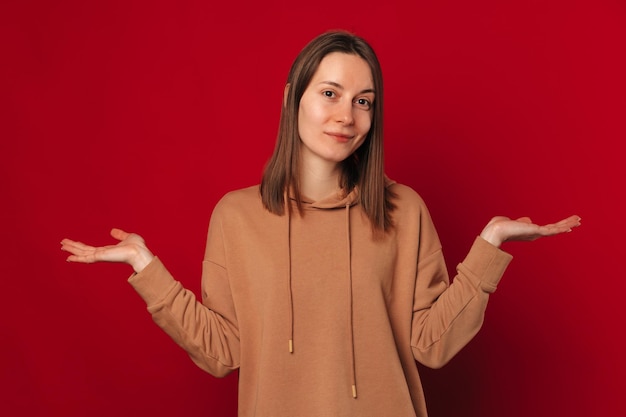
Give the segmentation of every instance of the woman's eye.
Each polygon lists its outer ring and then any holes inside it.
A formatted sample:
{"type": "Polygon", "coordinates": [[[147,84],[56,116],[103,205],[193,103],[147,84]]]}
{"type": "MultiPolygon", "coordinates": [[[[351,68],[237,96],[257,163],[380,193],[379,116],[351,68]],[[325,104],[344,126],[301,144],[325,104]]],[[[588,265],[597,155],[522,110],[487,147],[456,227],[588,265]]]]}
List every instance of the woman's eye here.
{"type": "Polygon", "coordinates": [[[333,91],[326,90],[322,92],[325,97],[331,98],[335,97],[335,93],[333,91]]]}
{"type": "Polygon", "coordinates": [[[369,109],[371,108],[371,104],[372,104],[369,100],[364,98],[361,98],[356,101],[358,105],[366,108],[369,109]]]}

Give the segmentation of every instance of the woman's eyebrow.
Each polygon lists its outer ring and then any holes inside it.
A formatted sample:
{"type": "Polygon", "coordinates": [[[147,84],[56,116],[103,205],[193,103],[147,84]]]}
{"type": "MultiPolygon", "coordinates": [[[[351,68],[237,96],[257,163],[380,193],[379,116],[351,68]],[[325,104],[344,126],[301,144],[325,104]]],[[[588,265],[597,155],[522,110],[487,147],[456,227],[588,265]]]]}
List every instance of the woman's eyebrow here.
{"type": "MultiPolygon", "coordinates": [[[[318,84],[326,84],[337,88],[343,90],[344,88],[342,85],[336,82],[332,81],[323,81],[318,84]]],[[[368,88],[370,89],[365,89],[359,92],[359,94],[372,93],[376,94],[375,93],[375,90],[372,88],[368,88]]]]}

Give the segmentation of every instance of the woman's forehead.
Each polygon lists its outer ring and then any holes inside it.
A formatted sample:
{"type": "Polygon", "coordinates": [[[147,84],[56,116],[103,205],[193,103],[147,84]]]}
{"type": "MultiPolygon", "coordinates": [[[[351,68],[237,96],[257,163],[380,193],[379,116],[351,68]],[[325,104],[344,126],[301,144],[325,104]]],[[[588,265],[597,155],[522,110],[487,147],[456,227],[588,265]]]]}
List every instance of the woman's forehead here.
{"type": "Polygon", "coordinates": [[[331,84],[343,88],[354,88],[358,90],[373,90],[374,86],[372,72],[368,63],[359,55],[340,52],[332,52],[324,57],[321,61],[311,80],[311,84],[324,83],[331,84]]]}

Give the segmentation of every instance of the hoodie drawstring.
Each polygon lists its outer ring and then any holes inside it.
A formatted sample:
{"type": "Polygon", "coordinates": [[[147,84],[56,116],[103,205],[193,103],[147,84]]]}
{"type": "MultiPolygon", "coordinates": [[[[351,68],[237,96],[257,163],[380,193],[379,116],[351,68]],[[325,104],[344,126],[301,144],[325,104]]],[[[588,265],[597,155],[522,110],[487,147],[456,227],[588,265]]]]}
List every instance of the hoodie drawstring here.
{"type": "Polygon", "coordinates": [[[291,215],[290,210],[287,210],[288,223],[287,228],[288,257],[287,263],[288,283],[289,317],[289,337],[288,344],[289,352],[293,353],[294,349],[293,345],[294,331],[294,319],[293,300],[292,281],[291,252],[291,215]]]}
{"type": "MultiPolygon", "coordinates": [[[[348,319],[349,338],[348,342],[350,349],[350,358],[349,358],[351,378],[351,390],[353,398],[357,399],[355,354],[354,333],[353,292],[353,284],[351,254],[351,239],[350,216],[350,204],[346,203],[346,238],[347,260],[348,288],[349,292],[348,319]]],[[[287,264],[288,298],[289,334],[288,345],[289,353],[294,353],[294,312],[292,283],[291,242],[291,214],[288,210],[287,215],[287,239],[288,249],[287,264]]]]}
{"type": "Polygon", "coordinates": [[[354,338],[353,288],[351,252],[351,239],[350,216],[350,205],[349,202],[346,206],[346,216],[347,248],[347,254],[349,294],[349,335],[350,357],[352,392],[353,398],[357,399],[356,378],[355,353],[354,338]]]}

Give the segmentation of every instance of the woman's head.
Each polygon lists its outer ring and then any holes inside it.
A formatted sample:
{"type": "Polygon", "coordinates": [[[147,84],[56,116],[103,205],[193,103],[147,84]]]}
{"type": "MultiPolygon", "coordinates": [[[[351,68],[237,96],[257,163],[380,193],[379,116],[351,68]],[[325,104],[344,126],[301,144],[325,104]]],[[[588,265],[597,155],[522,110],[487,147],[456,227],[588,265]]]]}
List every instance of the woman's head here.
{"type": "Polygon", "coordinates": [[[370,69],[366,61],[357,55],[340,52],[332,52],[323,58],[299,101],[297,124],[300,142],[299,151],[300,156],[299,160],[301,172],[317,172],[317,175],[328,175],[328,173],[340,173],[341,163],[352,155],[365,141],[370,131],[374,104],[376,96],[370,69]]]}
{"type": "Polygon", "coordinates": [[[279,136],[279,140],[284,139],[297,141],[297,119],[300,102],[304,93],[324,58],[333,53],[343,53],[357,56],[364,60],[370,68],[373,85],[376,95],[372,110],[372,123],[370,136],[377,132],[377,126],[382,125],[382,103],[383,83],[382,74],[379,62],[373,50],[367,42],[358,36],[342,31],[326,32],[312,40],[300,53],[295,60],[288,75],[285,101],[281,119],[281,128],[279,134],[289,135],[283,138],[279,136]]]}
{"type": "MultiPolygon", "coordinates": [[[[371,126],[361,146],[351,155],[341,162],[341,186],[347,191],[351,191],[355,186],[359,186],[361,202],[367,213],[372,206],[381,207],[384,203],[383,133],[383,82],[381,68],[375,53],[369,44],[358,36],[342,31],[334,31],[322,34],[307,44],[294,61],[288,76],[276,147],[273,155],[266,168],[261,186],[261,191],[264,204],[272,212],[279,214],[284,213],[284,195],[289,189],[298,202],[300,199],[299,171],[302,145],[299,133],[298,118],[301,100],[324,58],[333,53],[341,53],[357,56],[367,63],[370,70],[375,96],[371,110],[371,126]]],[[[374,209],[380,213],[375,216],[375,228],[381,228],[380,217],[381,209],[374,209]]],[[[369,212],[370,219],[374,221],[369,212]]]]}

